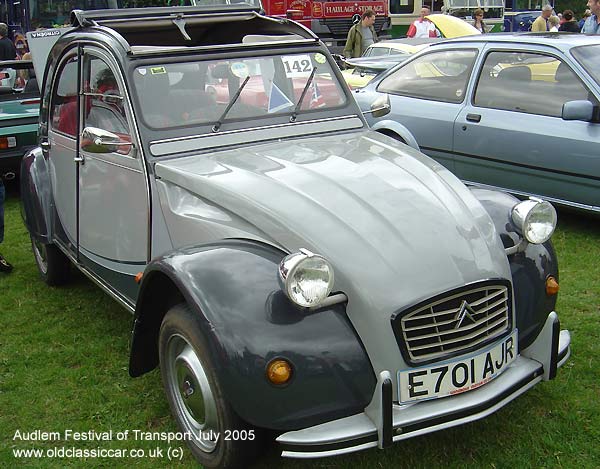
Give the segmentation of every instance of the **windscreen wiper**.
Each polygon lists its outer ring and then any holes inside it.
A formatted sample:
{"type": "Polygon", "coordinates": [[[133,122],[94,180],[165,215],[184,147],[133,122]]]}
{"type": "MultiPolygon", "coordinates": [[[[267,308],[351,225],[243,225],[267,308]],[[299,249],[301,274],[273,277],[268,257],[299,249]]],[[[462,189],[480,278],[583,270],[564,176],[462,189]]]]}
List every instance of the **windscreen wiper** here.
{"type": "Polygon", "coordinates": [[[318,67],[315,66],[312,71],[305,85],[301,95],[291,116],[290,117],[290,122],[295,122],[299,111],[307,91],[313,80],[318,67]]]}
{"type": "Polygon", "coordinates": [[[214,125],[213,124],[212,130],[214,133],[218,132],[226,116],[231,108],[235,103],[239,97],[243,89],[246,85],[250,78],[250,76],[247,76],[237,91],[228,104],[223,113],[214,125]]]}

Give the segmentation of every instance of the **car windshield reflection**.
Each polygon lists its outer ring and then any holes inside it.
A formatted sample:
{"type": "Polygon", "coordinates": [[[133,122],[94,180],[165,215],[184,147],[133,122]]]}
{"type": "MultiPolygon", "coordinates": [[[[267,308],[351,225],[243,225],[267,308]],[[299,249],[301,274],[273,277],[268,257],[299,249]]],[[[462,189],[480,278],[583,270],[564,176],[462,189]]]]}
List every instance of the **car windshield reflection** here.
{"type": "Polygon", "coordinates": [[[588,46],[573,48],[572,53],[575,58],[596,81],[596,82],[600,83],[600,62],[598,59],[600,56],[600,45],[592,45],[588,46]]]}
{"type": "Polygon", "coordinates": [[[163,64],[139,67],[135,70],[134,77],[146,124],[152,128],[161,129],[200,124],[215,124],[221,119],[226,108],[231,105],[223,122],[246,120],[254,121],[258,118],[291,115],[302,96],[298,110],[299,114],[344,106],[346,99],[343,90],[324,55],[320,53],[305,53],[291,55],[241,58],[226,61],[220,60],[163,64]],[[314,77],[303,97],[302,93],[314,69],[314,77]],[[240,88],[239,97],[233,99],[240,88]]]}

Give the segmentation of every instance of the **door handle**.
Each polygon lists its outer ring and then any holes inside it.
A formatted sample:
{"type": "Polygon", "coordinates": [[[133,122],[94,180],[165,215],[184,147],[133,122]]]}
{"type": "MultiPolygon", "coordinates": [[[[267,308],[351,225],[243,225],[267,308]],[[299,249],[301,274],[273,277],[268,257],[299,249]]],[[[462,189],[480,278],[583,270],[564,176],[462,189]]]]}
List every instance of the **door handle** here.
{"type": "Polygon", "coordinates": [[[73,160],[77,163],[81,163],[83,165],[85,162],[85,160],[83,156],[77,156],[76,158],[75,156],[73,160]]]}
{"type": "Polygon", "coordinates": [[[467,121],[472,122],[479,123],[481,120],[481,115],[477,114],[467,114],[466,119],[467,121]]]}

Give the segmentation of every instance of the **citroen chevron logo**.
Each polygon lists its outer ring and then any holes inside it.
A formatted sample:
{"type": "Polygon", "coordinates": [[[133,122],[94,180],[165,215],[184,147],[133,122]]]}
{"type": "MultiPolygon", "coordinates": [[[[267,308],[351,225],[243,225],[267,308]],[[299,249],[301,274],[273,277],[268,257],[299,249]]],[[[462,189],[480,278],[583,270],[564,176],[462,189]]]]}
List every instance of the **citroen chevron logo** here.
{"type": "Polygon", "coordinates": [[[476,321],[474,317],[476,313],[469,304],[466,300],[463,300],[460,306],[457,314],[455,318],[457,322],[455,329],[459,329],[465,319],[465,318],[469,318],[474,324],[476,321]]]}

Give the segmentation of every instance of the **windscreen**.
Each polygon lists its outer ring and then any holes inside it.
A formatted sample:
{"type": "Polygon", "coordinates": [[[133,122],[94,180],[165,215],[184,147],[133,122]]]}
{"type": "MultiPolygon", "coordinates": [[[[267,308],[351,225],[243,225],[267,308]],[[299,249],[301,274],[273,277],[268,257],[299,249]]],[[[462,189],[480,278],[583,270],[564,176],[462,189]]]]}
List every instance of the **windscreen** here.
{"type": "Polygon", "coordinates": [[[191,62],[156,64],[137,67],[134,72],[135,87],[141,107],[141,116],[147,126],[157,129],[163,129],[188,125],[211,124],[227,125],[230,121],[246,121],[251,125],[259,125],[257,120],[286,115],[312,113],[342,106],[346,103],[346,96],[324,53],[307,53],[191,62]]]}
{"type": "Polygon", "coordinates": [[[600,83],[600,45],[590,45],[588,46],[583,46],[572,49],[572,54],[575,58],[595,80],[598,83],[600,83]]]}

